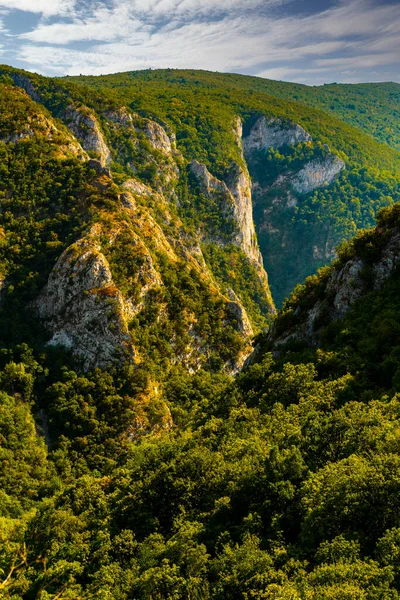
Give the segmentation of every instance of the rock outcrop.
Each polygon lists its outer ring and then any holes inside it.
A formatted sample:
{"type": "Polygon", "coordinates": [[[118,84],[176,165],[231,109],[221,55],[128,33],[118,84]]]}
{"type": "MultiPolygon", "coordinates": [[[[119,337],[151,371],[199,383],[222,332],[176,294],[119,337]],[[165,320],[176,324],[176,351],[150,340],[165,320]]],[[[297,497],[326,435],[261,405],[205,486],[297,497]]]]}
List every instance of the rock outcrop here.
{"type": "Polygon", "coordinates": [[[163,127],[159,123],[130,112],[125,106],[112,111],[108,111],[104,113],[112,144],[113,151],[120,161],[127,166],[135,173],[144,167],[153,171],[154,184],[158,192],[174,196],[174,187],[179,177],[179,169],[175,160],[181,156],[176,150],[175,142],[171,141],[172,137],[168,135],[163,127]],[[137,152],[136,161],[132,160],[132,152],[126,152],[126,148],[120,145],[120,138],[118,134],[123,130],[123,136],[128,138],[131,145],[137,152]]]}
{"type": "Polygon", "coordinates": [[[94,225],[86,236],[82,238],[65,250],[58,260],[50,275],[46,287],[34,304],[39,316],[45,320],[46,328],[53,335],[48,345],[62,345],[82,359],[84,370],[106,366],[118,359],[133,361],[137,360],[137,352],[133,346],[128,327],[130,320],[142,310],[148,293],[153,287],[162,285],[162,281],[153,264],[152,259],[143,243],[133,232],[129,232],[131,246],[136,246],[140,259],[136,270],[130,274],[130,281],[136,292],[134,297],[129,294],[122,294],[115,282],[101,242],[101,236],[107,236],[110,244],[114,244],[122,230],[116,230],[105,233],[100,225],[94,225]]]}
{"type": "Polygon", "coordinates": [[[249,134],[243,138],[243,146],[245,155],[255,151],[267,150],[270,148],[278,149],[286,145],[292,145],[303,142],[311,141],[311,137],[300,125],[293,123],[284,123],[281,119],[273,117],[269,118],[262,115],[254,124],[250,130],[249,134]]]}
{"type": "MultiPolygon", "coordinates": [[[[139,363],[148,351],[147,336],[157,335],[168,360],[181,362],[191,373],[219,357],[225,332],[219,329],[216,338],[201,316],[203,304],[222,322],[236,342],[224,355],[226,372],[237,372],[251,350],[252,326],[242,302],[232,291],[226,297],[226,288],[205,258],[199,238],[179,215],[177,208],[180,169],[185,167],[185,159],[177,149],[174,134],[168,127],[134,113],[125,107],[109,110],[107,102],[95,108],[83,105],[70,89],[61,87],[65,102],[55,102],[53,94],[44,94],[34,80],[24,76],[21,80],[30,98],[21,89],[17,93],[26,97],[28,123],[15,133],[4,127],[7,142],[18,143],[40,134],[54,146],[56,160],[72,154],[87,162],[88,192],[93,203],[91,216],[97,215],[98,224],[65,250],[65,240],[56,241],[64,250],[49,275],[46,286],[31,304],[49,334],[48,345],[65,347],[79,358],[82,369],[106,368],[116,361],[139,363]],[[185,297],[192,290],[197,290],[192,302],[185,297]],[[46,108],[38,106],[31,99],[46,103],[46,108]],[[152,332],[164,329],[166,337],[152,332]]],[[[220,228],[217,215],[213,243],[220,244],[217,238],[220,230],[225,244],[237,244],[252,264],[251,277],[257,274],[262,285],[255,281],[256,301],[260,300],[263,310],[273,306],[252,219],[251,182],[243,155],[241,122],[238,118],[233,127],[239,154],[224,182],[214,178],[200,162],[192,165],[207,195],[223,195],[222,210],[230,221],[226,231],[220,228]],[[263,290],[268,298],[264,303],[263,290]]],[[[85,202],[86,187],[77,201],[85,202]]],[[[247,264],[242,253],[232,252],[247,264]]]]}
{"type": "Polygon", "coordinates": [[[129,112],[126,107],[120,107],[122,108],[106,112],[105,117],[114,124],[118,124],[126,129],[130,129],[137,133],[143,133],[154,150],[158,150],[166,154],[171,154],[174,148],[169,136],[161,125],[154,121],[129,112]]]}
{"type": "Polygon", "coordinates": [[[229,303],[228,301],[227,307],[230,312],[238,323],[238,329],[244,336],[249,338],[253,337],[254,333],[253,329],[246,311],[239,299],[233,290],[229,287],[228,292],[229,303]]]}
{"type": "Polygon", "coordinates": [[[46,326],[52,335],[49,345],[59,345],[69,349],[82,360],[84,369],[88,370],[97,367],[105,367],[117,359],[131,359],[136,355],[132,345],[127,324],[124,301],[121,293],[114,284],[109,264],[101,250],[99,238],[101,231],[100,227],[93,227],[89,234],[65,250],[58,260],[49,277],[46,287],[36,301],[35,306],[39,317],[45,320],[46,326]]]}
{"type": "Polygon", "coordinates": [[[65,116],[65,123],[72,133],[79,139],[84,150],[88,152],[93,152],[100,161],[103,166],[107,165],[111,159],[111,154],[104,137],[103,133],[96,117],[88,108],[83,106],[78,108],[71,105],[66,109],[65,116]]]}
{"type": "Polygon", "coordinates": [[[87,160],[88,156],[74,136],[60,123],[53,120],[47,111],[41,112],[41,107],[34,103],[25,91],[19,88],[11,88],[9,94],[9,102],[17,102],[24,106],[24,111],[21,111],[17,119],[2,118],[0,124],[0,140],[6,143],[10,143],[17,144],[35,137],[43,139],[50,143],[54,151],[58,157],[64,156],[69,157],[72,155],[81,160],[87,160]]]}
{"type": "Polygon", "coordinates": [[[316,299],[313,304],[306,309],[301,309],[299,305],[293,313],[293,325],[286,331],[276,334],[276,327],[271,328],[270,337],[277,346],[292,340],[304,340],[318,345],[319,333],[322,327],[329,323],[342,319],[357,300],[370,291],[375,291],[383,288],[388,278],[392,276],[395,270],[400,264],[400,230],[395,228],[391,233],[390,237],[382,249],[379,257],[371,264],[356,256],[333,268],[323,282],[323,292],[317,295],[323,299],[316,299]],[[366,271],[371,273],[365,278],[366,271]]]}
{"type": "Polygon", "coordinates": [[[328,186],[345,167],[345,163],[338,157],[334,155],[328,155],[325,160],[317,160],[306,163],[305,166],[292,177],[291,182],[294,191],[299,194],[307,194],[321,187],[328,186]]]}
{"type": "MultiPolygon", "coordinates": [[[[204,194],[210,198],[217,194],[222,197],[224,206],[222,212],[224,217],[233,219],[235,226],[235,230],[230,241],[241,248],[254,267],[264,290],[269,299],[272,313],[274,310],[268,284],[268,278],[264,268],[262,256],[258,246],[257,237],[254,225],[252,210],[251,180],[247,170],[235,163],[232,166],[226,182],[220,180],[211,174],[205,165],[195,160],[188,165],[198,181],[204,194]]],[[[221,244],[221,240],[211,240],[221,244]]]]}
{"type": "Polygon", "coordinates": [[[27,76],[11,71],[8,74],[14,82],[16,86],[22,89],[36,102],[41,102],[42,100],[41,94],[39,92],[32,83],[31,79],[27,76]]]}
{"type": "Polygon", "coordinates": [[[324,227],[318,227],[312,222],[308,225],[308,214],[301,215],[302,208],[305,204],[304,196],[332,184],[345,167],[345,163],[325,146],[320,143],[314,143],[310,134],[297,124],[274,118],[260,117],[243,138],[244,155],[250,172],[253,184],[253,210],[258,240],[275,298],[279,305],[296,284],[323,264],[333,259],[335,246],[341,241],[329,230],[329,223],[324,222],[324,227]],[[287,265],[290,260],[291,265],[289,278],[282,278],[282,273],[289,272],[287,265]]]}

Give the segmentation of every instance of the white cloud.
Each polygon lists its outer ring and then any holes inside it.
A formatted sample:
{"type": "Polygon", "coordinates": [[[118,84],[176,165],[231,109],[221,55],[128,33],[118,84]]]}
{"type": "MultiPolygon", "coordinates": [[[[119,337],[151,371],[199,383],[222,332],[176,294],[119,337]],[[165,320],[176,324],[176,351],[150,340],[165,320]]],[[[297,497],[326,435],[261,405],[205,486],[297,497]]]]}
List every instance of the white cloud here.
{"type": "MultiPolygon", "coordinates": [[[[54,0],[53,4],[69,6],[71,18],[69,22],[50,23],[43,20],[33,31],[22,35],[19,59],[48,73],[70,74],[89,73],[96,74],[151,67],[200,68],[212,70],[248,72],[271,78],[314,81],[318,77],[325,81],[335,79],[338,72],[384,66],[393,62],[393,57],[400,54],[400,12],[395,5],[374,5],[371,0],[343,0],[328,10],[305,16],[289,16],[282,11],[267,11],[266,7],[287,3],[288,0],[180,0],[114,0],[112,7],[106,7],[104,2],[84,3],[85,11],[73,9],[73,0],[54,0]],[[68,44],[78,41],[96,42],[96,46],[80,51],[68,48],[68,44]]],[[[6,0],[10,5],[18,0],[6,0]]],[[[41,0],[37,4],[50,4],[41,0]]]]}
{"type": "MultiPolygon", "coordinates": [[[[19,39],[27,39],[33,42],[54,44],[59,45],[66,45],[75,41],[103,41],[105,42],[123,38],[130,38],[140,30],[144,32],[148,29],[142,22],[130,16],[129,9],[126,5],[122,5],[113,11],[104,7],[97,10],[95,16],[90,16],[84,19],[76,18],[72,22],[64,23],[51,23],[53,24],[40,23],[37,28],[30,32],[21,35],[19,39]]],[[[139,38],[135,40],[138,42],[143,40],[139,38]]]]}
{"type": "Polygon", "coordinates": [[[74,8],[75,0],[0,0],[0,9],[16,9],[27,12],[42,14],[46,17],[60,15],[67,15],[74,8]]]}
{"type": "Polygon", "coordinates": [[[375,54],[341,58],[335,58],[321,59],[316,61],[316,64],[327,69],[335,68],[336,69],[361,69],[385,65],[398,64],[399,58],[398,53],[383,53],[381,54],[375,54]]]}

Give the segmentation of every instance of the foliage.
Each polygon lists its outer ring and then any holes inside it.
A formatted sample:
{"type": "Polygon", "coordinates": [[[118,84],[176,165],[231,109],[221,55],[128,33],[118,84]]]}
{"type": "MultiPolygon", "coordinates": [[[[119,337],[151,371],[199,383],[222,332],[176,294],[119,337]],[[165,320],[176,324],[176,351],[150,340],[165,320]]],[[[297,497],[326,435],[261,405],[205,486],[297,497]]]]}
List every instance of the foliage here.
{"type": "MultiPolygon", "coordinates": [[[[7,599],[217,600],[317,599],[398,600],[400,591],[399,445],[400,441],[400,284],[397,270],[381,289],[374,289],[370,271],[387,241],[400,224],[400,212],[392,176],[361,165],[361,144],[347,147],[352,166],[329,188],[303,198],[294,223],[309,222],[320,229],[323,217],[334,221],[338,236],[348,237],[383,205],[376,230],[362,232],[341,247],[333,267],[326,267],[296,288],[278,316],[275,330],[293,325],[316,300],[327,301],[328,276],[352,257],[364,259],[367,292],[340,321],[323,323],[319,348],[304,344],[270,347],[261,334],[254,360],[234,378],[226,373],[245,344],[228,313],[221,291],[231,286],[248,306],[253,320],[263,327],[265,299],[242,252],[228,242],[230,221],[220,217],[218,202],[208,205],[182,168],[177,194],[180,206],[158,194],[134,197],[135,208],[123,208],[116,184],[68,151],[68,134],[61,124],[57,136],[51,140],[41,129],[16,143],[7,138],[21,132],[34,114],[49,119],[62,112],[74,94],[100,113],[114,102],[75,84],[32,76],[50,113],[3,80],[3,107],[10,112],[15,101],[16,122],[1,118],[0,253],[4,289],[1,297],[0,414],[0,595],[7,599]],[[141,362],[85,372],[68,353],[47,346],[42,324],[35,322],[32,305],[61,252],[96,220],[104,228],[107,259],[118,287],[138,302],[141,295],[134,277],[149,256],[164,284],[153,286],[146,303],[129,324],[133,341],[140,349],[141,362]],[[185,363],[188,344],[205,340],[197,372],[189,373],[185,363]],[[200,240],[211,275],[186,251],[182,238],[196,246],[200,240]],[[223,244],[201,238],[204,233],[226,236],[223,244]],[[356,190],[363,191],[363,201],[356,202],[356,190]]],[[[241,95],[243,115],[260,110],[261,96],[232,88],[222,104],[218,75],[168,74],[168,86],[160,75],[147,72],[111,79],[116,97],[133,92],[124,86],[132,79],[138,110],[147,93],[149,110],[168,110],[184,151],[203,157],[221,174],[237,156],[226,117],[236,113],[241,95]]],[[[327,118],[313,125],[322,142],[268,155],[276,175],[324,151],[322,129],[335,121],[327,118]]],[[[377,150],[376,165],[388,166],[395,153],[366,140],[365,164],[371,163],[370,150],[377,150]]],[[[355,142],[354,131],[336,122],[340,151],[355,142]]],[[[310,109],[298,109],[304,124],[318,113],[310,109]]],[[[123,160],[117,173],[122,183],[129,175],[123,160]]],[[[157,158],[147,148],[142,166],[157,158]]],[[[264,110],[283,108],[272,99],[264,110]]],[[[286,115],[293,118],[295,106],[287,104],[286,115]]],[[[162,185],[155,172],[153,185],[162,185]]]]}

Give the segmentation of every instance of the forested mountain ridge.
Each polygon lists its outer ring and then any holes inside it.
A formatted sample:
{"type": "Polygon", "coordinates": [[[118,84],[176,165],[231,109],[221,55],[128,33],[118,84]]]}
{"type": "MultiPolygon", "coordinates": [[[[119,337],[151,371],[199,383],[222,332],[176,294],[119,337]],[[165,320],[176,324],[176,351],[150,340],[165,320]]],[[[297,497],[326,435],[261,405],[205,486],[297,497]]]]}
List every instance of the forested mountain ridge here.
{"type": "MultiPolygon", "coordinates": [[[[327,108],[327,102],[319,101],[321,88],[312,88],[237,75],[173,69],[165,70],[129,72],[99,77],[77,77],[68,80],[85,84],[142,114],[169,124],[176,133],[178,146],[186,157],[203,161],[212,173],[224,179],[230,158],[235,155],[230,123],[239,115],[244,123],[244,136],[262,115],[301,126],[312,138],[312,145],[282,146],[265,148],[265,154],[249,164],[253,183],[256,187],[254,196],[256,229],[275,302],[279,306],[295,285],[332,259],[336,244],[353,236],[359,228],[373,226],[375,213],[383,206],[398,201],[399,155],[386,145],[378,144],[369,136],[317,108],[327,108]],[[286,185],[273,185],[280,175],[287,177],[295,169],[320,156],[321,148],[325,144],[346,163],[346,169],[326,188],[307,189],[298,199],[288,199],[286,185]]],[[[393,136],[398,135],[396,83],[393,96],[388,91],[390,110],[376,108],[377,98],[373,87],[365,96],[355,93],[352,87],[337,86],[339,101],[334,103],[343,108],[335,116],[344,117],[345,105],[358,99],[358,116],[364,111],[368,118],[362,129],[371,134],[388,118],[393,136]],[[347,102],[347,93],[352,99],[347,102]]],[[[350,119],[352,126],[360,123],[350,119]]],[[[378,135],[380,141],[389,141],[378,135]]]]}
{"type": "Polygon", "coordinates": [[[0,596],[12,600],[94,600],[322,599],[396,600],[400,596],[399,428],[399,264],[398,153],[319,111],[273,98],[218,89],[215,93],[186,91],[154,85],[132,88],[118,75],[118,92],[89,88],[75,82],[41,77],[4,66],[0,70],[0,531],[0,596]],[[373,224],[376,211],[381,208],[376,229],[363,231],[342,246],[334,262],[296,288],[276,316],[264,264],[272,265],[280,297],[301,275],[332,257],[335,240],[346,238],[362,224],[373,224]]]}
{"type": "Polygon", "coordinates": [[[230,182],[218,195],[201,232],[189,218],[191,201],[206,203],[206,196],[193,184],[197,196],[191,191],[184,159],[176,149],[172,133],[170,138],[159,124],[128,112],[125,108],[103,103],[97,113],[58,90],[63,102],[55,108],[56,94],[47,104],[57,115],[55,122],[44,107],[31,99],[41,100],[46,91],[32,91],[29,80],[17,74],[18,81],[30,92],[30,97],[19,87],[3,86],[4,141],[3,188],[5,210],[3,217],[5,228],[3,273],[4,287],[11,305],[25,285],[39,293],[30,305],[46,324],[51,345],[62,345],[82,357],[87,368],[108,364],[117,356],[136,362],[153,354],[187,363],[188,369],[196,369],[203,363],[214,360],[212,346],[221,356],[235,348],[231,357],[226,356],[228,370],[237,368],[244,360],[252,327],[242,303],[247,303],[254,327],[264,324],[273,307],[255,235],[251,235],[252,219],[242,221],[242,213],[251,210],[246,172],[239,165],[230,182]],[[216,271],[215,276],[206,263],[199,242],[199,237],[210,253],[215,243],[226,250],[227,259],[243,266],[232,284],[216,271]],[[45,190],[40,198],[26,174],[18,170],[18,160],[28,162],[30,152],[41,167],[41,171],[31,173],[35,179],[39,178],[45,190]],[[82,179],[78,184],[70,177],[71,190],[50,180],[49,165],[62,175],[70,170],[82,179]],[[51,131],[57,131],[58,118],[65,124],[59,126],[73,149],[65,156],[59,154],[66,141],[53,138],[51,131]],[[11,118],[15,132],[9,132],[11,115],[16,108],[19,120],[11,118]],[[41,120],[47,120],[49,130],[40,128],[41,120]],[[62,188],[63,207],[57,191],[57,184],[62,188]],[[186,222],[182,222],[178,212],[179,202],[186,222]],[[218,314],[218,321],[208,322],[218,314]],[[28,206],[30,219],[25,219],[28,206]]]}

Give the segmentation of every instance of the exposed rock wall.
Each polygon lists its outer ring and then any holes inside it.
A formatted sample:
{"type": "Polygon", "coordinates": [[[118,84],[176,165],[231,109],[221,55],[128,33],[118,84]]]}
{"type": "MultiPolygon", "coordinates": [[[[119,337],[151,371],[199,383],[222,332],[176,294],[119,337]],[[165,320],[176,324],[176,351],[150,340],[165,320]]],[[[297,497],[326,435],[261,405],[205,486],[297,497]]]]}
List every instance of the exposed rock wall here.
{"type": "Polygon", "coordinates": [[[175,193],[174,189],[179,177],[179,168],[176,161],[181,159],[180,153],[176,151],[176,146],[173,136],[168,136],[164,128],[158,123],[130,112],[125,106],[112,111],[108,111],[104,114],[112,141],[114,154],[120,162],[128,166],[135,174],[141,167],[146,166],[154,171],[154,185],[159,192],[173,198],[175,193]],[[120,147],[120,136],[114,136],[122,130],[125,138],[127,135],[133,147],[137,149],[136,161],[120,147]]]}
{"type": "Polygon", "coordinates": [[[109,265],[101,249],[99,238],[101,231],[100,227],[94,227],[87,235],[65,250],[58,260],[49,277],[46,287],[35,303],[38,316],[45,320],[47,328],[52,335],[49,345],[60,345],[69,349],[82,360],[85,371],[97,367],[105,367],[118,358],[131,359],[135,356],[128,329],[124,301],[121,293],[114,284],[109,265]]]}
{"type": "Polygon", "coordinates": [[[66,111],[65,116],[65,122],[70,130],[80,141],[85,151],[95,153],[103,166],[107,165],[111,159],[111,154],[104,137],[103,133],[96,117],[88,108],[84,107],[77,108],[73,106],[69,106],[66,111]]]}
{"type": "Polygon", "coordinates": [[[312,138],[300,125],[292,123],[284,123],[281,119],[273,117],[269,118],[262,116],[255,123],[252,127],[248,135],[243,138],[243,146],[245,155],[255,151],[266,150],[270,148],[280,148],[286,145],[292,145],[297,143],[310,141],[312,138]]]}
{"type": "Polygon", "coordinates": [[[241,303],[239,299],[235,293],[232,289],[228,289],[228,296],[230,301],[227,305],[228,309],[237,321],[239,330],[246,337],[251,338],[254,334],[249,318],[245,309],[241,303]]]}
{"type": "Polygon", "coordinates": [[[36,102],[41,102],[42,100],[41,96],[38,90],[34,86],[31,81],[29,77],[13,72],[9,72],[9,76],[14,80],[15,85],[21,88],[36,102]]]}
{"type": "MultiPolygon", "coordinates": [[[[204,302],[214,304],[227,328],[237,329],[244,341],[238,356],[227,359],[226,371],[236,372],[251,350],[250,340],[254,330],[239,297],[228,297],[207,266],[198,238],[180,220],[175,207],[176,194],[175,189],[185,159],[177,150],[173,133],[164,129],[160,124],[140,116],[123,107],[110,111],[94,111],[70,97],[62,109],[50,107],[65,124],[51,118],[28,123],[24,131],[16,132],[15,142],[32,137],[37,130],[55,145],[59,158],[62,146],[70,145],[70,151],[88,162],[90,169],[90,184],[98,192],[99,223],[64,251],[51,272],[46,285],[32,305],[49,333],[48,344],[64,346],[80,359],[84,370],[107,367],[115,361],[140,362],[137,314],[149,306],[150,297],[157,305],[151,314],[156,326],[164,324],[172,337],[168,341],[169,359],[179,361],[190,371],[195,371],[220,352],[213,339],[200,322],[199,315],[183,306],[182,321],[178,323],[170,312],[169,302],[177,290],[164,287],[160,272],[170,273],[175,269],[186,269],[204,295],[204,302]],[[112,158],[136,174],[119,186],[109,166],[112,158]],[[119,269],[118,260],[126,257],[127,265],[119,269]],[[146,186],[141,179],[150,182],[146,186]]],[[[258,247],[252,217],[251,182],[245,163],[241,146],[241,123],[239,119],[235,124],[236,139],[242,160],[234,163],[225,183],[213,177],[202,164],[196,165],[209,194],[220,193],[225,197],[226,213],[238,224],[232,241],[244,250],[269,295],[267,278],[258,247]]],[[[27,92],[39,101],[43,101],[28,78],[24,82],[27,92]]]]}
{"type": "Polygon", "coordinates": [[[278,346],[291,340],[307,340],[317,345],[319,332],[323,324],[334,322],[343,318],[354,303],[369,291],[382,289],[387,279],[393,275],[394,271],[400,264],[400,229],[394,229],[382,250],[380,256],[372,265],[368,264],[362,259],[356,256],[338,267],[332,269],[324,285],[323,299],[315,301],[313,305],[305,310],[298,307],[294,314],[294,325],[286,331],[277,335],[274,326],[271,331],[270,337],[278,346]],[[371,274],[367,279],[364,275],[364,269],[370,270],[371,274]]]}
{"type": "Polygon", "coordinates": [[[234,217],[238,227],[237,242],[251,261],[258,264],[260,268],[263,268],[263,260],[258,246],[257,237],[254,225],[253,216],[252,193],[252,183],[247,169],[235,164],[232,167],[226,182],[228,188],[234,199],[234,217]]]}
{"type": "Polygon", "coordinates": [[[345,167],[344,162],[326,147],[313,142],[311,135],[297,124],[263,116],[256,120],[243,139],[244,155],[251,175],[253,186],[253,211],[258,240],[266,269],[269,275],[272,290],[278,306],[297,284],[323,264],[331,260],[334,255],[335,247],[340,241],[330,229],[330,222],[323,222],[316,225],[311,218],[309,224],[307,211],[302,215],[302,208],[307,202],[303,198],[314,191],[331,185],[345,167]],[[281,149],[279,155],[270,149],[281,149]],[[295,152],[289,151],[289,146],[295,147],[295,152]],[[306,144],[297,150],[297,144],[306,144]],[[288,160],[283,158],[288,150],[288,160]]]}
{"type": "MultiPolygon", "coordinates": [[[[83,106],[78,108],[71,105],[66,109],[65,113],[59,115],[73,134],[77,137],[80,142],[83,149],[88,152],[95,152],[104,167],[110,160],[110,152],[106,143],[103,133],[96,117],[91,110],[83,106]]],[[[43,98],[38,89],[36,89],[29,77],[10,72],[10,74],[15,84],[21,88],[36,102],[43,102],[43,98]]],[[[79,148],[76,148],[76,153],[83,159],[83,153],[79,152],[79,148]]]]}
{"type": "Polygon", "coordinates": [[[291,183],[295,192],[299,194],[306,194],[311,192],[318,188],[328,186],[345,167],[345,163],[339,158],[333,155],[329,155],[324,161],[318,160],[309,162],[291,179],[291,183]]]}
{"type": "Polygon", "coordinates": [[[258,246],[257,237],[254,225],[252,210],[251,180],[247,170],[235,163],[233,164],[226,182],[220,180],[213,176],[204,165],[195,160],[190,163],[190,169],[200,183],[203,193],[210,198],[215,194],[220,194],[224,200],[225,208],[223,209],[225,217],[232,217],[236,225],[236,230],[232,237],[232,242],[241,248],[254,267],[266,295],[270,302],[271,312],[274,311],[272,298],[270,294],[267,274],[264,268],[262,256],[258,246]]]}

